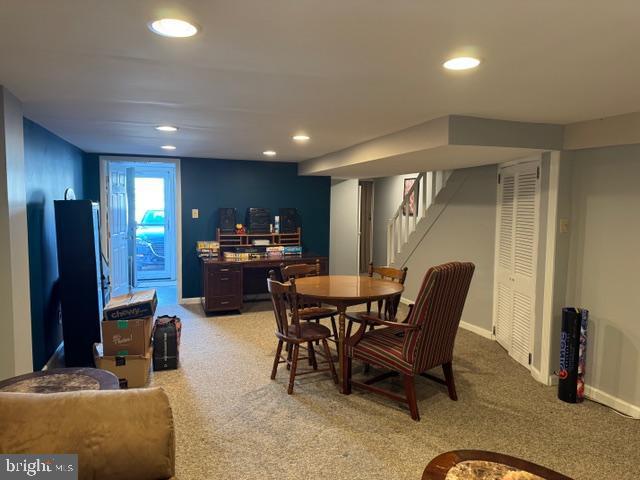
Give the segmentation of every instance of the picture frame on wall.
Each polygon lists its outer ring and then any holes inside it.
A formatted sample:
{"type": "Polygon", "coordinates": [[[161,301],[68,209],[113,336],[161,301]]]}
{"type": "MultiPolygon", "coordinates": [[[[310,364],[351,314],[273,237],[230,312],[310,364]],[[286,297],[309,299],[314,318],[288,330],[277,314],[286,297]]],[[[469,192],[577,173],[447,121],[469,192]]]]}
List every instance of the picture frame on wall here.
{"type": "MultiPolygon", "coordinates": [[[[416,215],[416,191],[413,191],[409,199],[408,210],[406,205],[403,205],[403,215],[407,215],[412,216],[416,215]]],[[[403,202],[405,197],[413,186],[416,180],[416,176],[411,178],[405,178],[404,181],[403,196],[402,200],[403,202]]]]}

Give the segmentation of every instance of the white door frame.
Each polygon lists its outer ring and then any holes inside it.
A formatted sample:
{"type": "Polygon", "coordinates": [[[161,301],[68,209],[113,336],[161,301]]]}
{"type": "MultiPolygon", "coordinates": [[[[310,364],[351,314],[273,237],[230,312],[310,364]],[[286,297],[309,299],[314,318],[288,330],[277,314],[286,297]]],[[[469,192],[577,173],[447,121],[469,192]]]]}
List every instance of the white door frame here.
{"type": "MultiPolygon", "coordinates": [[[[498,270],[499,245],[501,205],[499,195],[496,198],[496,215],[494,255],[494,267],[492,323],[492,339],[497,341],[496,334],[497,309],[498,305],[497,298],[498,290],[497,286],[498,270]]],[[[526,157],[499,164],[497,166],[497,174],[504,168],[520,164],[536,162],[541,170],[542,168],[542,154],[535,155],[526,157]]],[[[529,348],[531,353],[533,353],[536,339],[536,330],[535,325],[537,313],[534,313],[533,323],[531,326],[531,331],[529,348]]],[[[533,362],[528,366],[532,376],[538,379],[538,371],[533,367],[533,362]]],[[[542,338],[542,352],[545,352],[545,343],[547,343],[546,350],[548,352],[550,338],[542,338]]],[[[538,186],[538,210],[540,207],[541,185],[539,181],[538,186]]],[[[540,228],[538,228],[538,239],[536,248],[539,249],[540,243],[539,239],[541,234],[540,228]]],[[[540,216],[538,219],[538,227],[540,227],[543,220],[540,216]]],[[[539,268],[536,267],[536,280],[540,274],[539,268]]],[[[537,298],[538,293],[537,288],[534,288],[534,293],[537,298]]],[[[534,312],[536,312],[536,303],[534,300],[533,304],[534,312]]],[[[538,252],[537,255],[546,255],[545,252],[538,252]]],[[[500,192],[500,188],[497,184],[497,191],[500,192]]],[[[543,353],[541,360],[545,359],[543,353]]],[[[536,260],[536,265],[540,264],[536,260]]],[[[543,326],[543,336],[545,334],[543,326]]]]}
{"type": "MultiPolygon", "coordinates": [[[[106,226],[105,228],[101,228],[101,239],[104,243],[108,234],[108,225],[106,212],[107,200],[107,192],[106,188],[107,184],[107,163],[112,162],[127,163],[131,164],[140,163],[158,164],[167,163],[175,165],[176,172],[175,193],[175,207],[176,239],[175,243],[176,251],[176,275],[178,304],[183,302],[182,291],[182,230],[181,179],[180,158],[152,157],[141,157],[102,155],[99,158],[100,194],[100,205],[101,225],[106,226]]],[[[109,262],[110,251],[103,252],[109,262]]]]}

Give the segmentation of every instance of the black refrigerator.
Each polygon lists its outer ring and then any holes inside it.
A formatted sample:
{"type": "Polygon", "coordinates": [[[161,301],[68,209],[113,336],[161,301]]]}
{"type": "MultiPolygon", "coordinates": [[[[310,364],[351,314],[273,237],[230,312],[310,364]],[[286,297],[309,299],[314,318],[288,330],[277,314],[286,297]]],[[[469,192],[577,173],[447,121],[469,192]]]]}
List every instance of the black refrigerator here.
{"type": "Polygon", "coordinates": [[[65,362],[67,367],[93,366],[93,344],[101,341],[101,333],[100,324],[104,303],[108,298],[107,275],[103,274],[103,262],[101,252],[99,226],[100,219],[99,205],[88,200],[54,200],[62,320],[65,362]]]}

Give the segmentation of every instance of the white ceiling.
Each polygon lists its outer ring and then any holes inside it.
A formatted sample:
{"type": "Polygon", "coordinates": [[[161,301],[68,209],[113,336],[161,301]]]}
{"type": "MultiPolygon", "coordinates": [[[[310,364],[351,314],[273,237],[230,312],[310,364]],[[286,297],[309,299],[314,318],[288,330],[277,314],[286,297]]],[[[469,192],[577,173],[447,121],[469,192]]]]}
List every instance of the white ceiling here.
{"type": "Polygon", "coordinates": [[[278,151],[277,160],[298,161],[322,155],[450,113],[524,121],[566,123],[640,110],[639,2],[635,0],[386,0],[198,0],[173,2],[142,0],[0,0],[0,81],[23,101],[26,115],[88,152],[161,155],[160,145],[171,142],[179,148],[171,155],[264,160],[261,152],[269,147],[278,151]],[[167,39],[148,32],[147,22],[161,16],[181,16],[201,25],[201,33],[191,39],[167,39]],[[439,67],[444,59],[458,53],[478,55],[485,61],[476,72],[452,74],[439,67]],[[163,122],[178,125],[182,129],[174,136],[155,132],[152,127],[163,122]],[[313,140],[306,146],[295,145],[289,137],[300,130],[309,133],[313,140]]]}

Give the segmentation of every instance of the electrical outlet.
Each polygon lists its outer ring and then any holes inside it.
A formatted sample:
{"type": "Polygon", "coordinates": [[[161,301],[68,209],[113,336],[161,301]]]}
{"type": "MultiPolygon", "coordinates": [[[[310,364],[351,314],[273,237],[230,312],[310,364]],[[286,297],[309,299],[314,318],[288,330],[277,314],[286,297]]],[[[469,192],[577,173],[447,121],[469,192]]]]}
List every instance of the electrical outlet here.
{"type": "Polygon", "coordinates": [[[569,231],[569,220],[567,219],[560,219],[559,225],[560,231],[560,233],[568,233],[569,231]]]}
{"type": "Polygon", "coordinates": [[[194,219],[198,219],[199,217],[199,210],[197,209],[192,209],[192,218],[194,219]]]}

